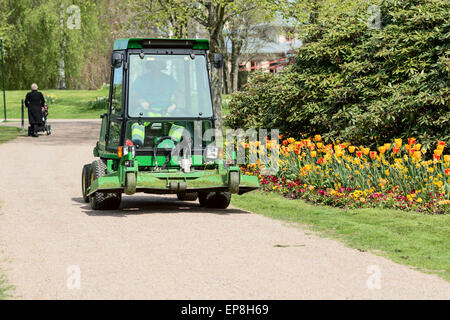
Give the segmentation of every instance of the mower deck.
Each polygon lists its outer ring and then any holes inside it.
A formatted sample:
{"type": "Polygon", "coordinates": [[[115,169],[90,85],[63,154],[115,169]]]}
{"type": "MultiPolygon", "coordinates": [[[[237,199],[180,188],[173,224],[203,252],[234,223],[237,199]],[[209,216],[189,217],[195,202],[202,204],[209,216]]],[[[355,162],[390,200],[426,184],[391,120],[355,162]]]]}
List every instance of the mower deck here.
{"type": "MultiPolygon", "coordinates": [[[[188,173],[174,172],[166,171],[140,171],[137,173],[136,186],[136,192],[142,192],[160,194],[173,194],[181,192],[192,192],[203,191],[212,192],[227,191],[230,187],[228,179],[228,172],[219,173],[219,170],[199,170],[188,173]]],[[[124,185],[120,180],[119,172],[113,172],[97,179],[91,184],[87,191],[88,197],[97,191],[118,192],[124,192],[124,185]]],[[[238,194],[242,194],[259,188],[258,180],[256,176],[248,176],[240,174],[239,185],[239,190],[238,194]]]]}

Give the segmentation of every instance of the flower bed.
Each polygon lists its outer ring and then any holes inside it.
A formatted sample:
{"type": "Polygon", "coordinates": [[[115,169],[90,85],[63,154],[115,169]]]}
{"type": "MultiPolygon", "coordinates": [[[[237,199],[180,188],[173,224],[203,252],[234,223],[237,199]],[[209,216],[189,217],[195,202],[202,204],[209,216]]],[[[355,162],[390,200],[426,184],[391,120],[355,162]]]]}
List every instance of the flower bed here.
{"type": "MultiPolygon", "coordinates": [[[[353,146],[348,143],[324,144],[319,134],[312,139],[296,140],[292,138],[287,139],[277,148],[280,155],[278,175],[274,176],[261,175],[262,164],[249,165],[242,169],[245,174],[258,175],[263,191],[277,192],[291,198],[301,198],[312,202],[341,207],[359,208],[370,207],[380,207],[419,211],[430,213],[442,213],[449,212],[450,196],[450,155],[443,155],[445,142],[439,141],[429,160],[424,160],[427,151],[412,137],[405,145],[401,139],[396,139],[394,143],[386,143],[375,151],[363,146],[353,146]]],[[[268,148],[274,144],[268,141],[268,148]]]]}

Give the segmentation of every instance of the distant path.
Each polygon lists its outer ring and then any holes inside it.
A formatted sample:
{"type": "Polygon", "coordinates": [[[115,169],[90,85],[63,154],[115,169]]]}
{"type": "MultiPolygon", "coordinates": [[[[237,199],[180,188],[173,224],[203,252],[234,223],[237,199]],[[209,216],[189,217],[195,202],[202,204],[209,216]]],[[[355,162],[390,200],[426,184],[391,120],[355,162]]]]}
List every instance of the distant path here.
{"type": "MultiPolygon", "coordinates": [[[[436,276],[417,272],[378,256],[348,248],[337,241],[320,238],[293,226],[233,208],[223,211],[200,208],[196,202],[179,202],[175,197],[143,195],[124,198],[121,210],[110,212],[94,212],[81,199],[80,180],[82,165],[93,160],[92,150],[98,134],[100,121],[53,121],[53,135],[36,138],[21,137],[0,146],[2,157],[0,169],[0,248],[3,254],[0,258],[2,269],[6,269],[10,283],[16,286],[15,294],[18,298],[37,299],[124,299],[128,298],[159,299],[355,299],[389,298],[410,299],[450,298],[450,284],[436,276]],[[67,289],[68,269],[73,272],[81,271],[81,289],[67,289]],[[367,287],[369,272],[380,272],[380,289],[367,287]]],[[[377,287],[376,274],[369,283],[377,287]]]]}

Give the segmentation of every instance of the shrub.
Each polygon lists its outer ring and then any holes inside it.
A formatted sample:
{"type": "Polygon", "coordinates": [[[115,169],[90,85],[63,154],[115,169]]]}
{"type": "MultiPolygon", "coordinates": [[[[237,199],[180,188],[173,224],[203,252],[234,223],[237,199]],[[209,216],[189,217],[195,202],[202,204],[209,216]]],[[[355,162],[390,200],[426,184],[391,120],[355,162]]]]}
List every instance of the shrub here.
{"type": "Polygon", "coordinates": [[[370,29],[367,24],[368,15],[363,7],[357,12],[351,12],[306,28],[305,45],[297,51],[296,64],[280,74],[253,74],[244,90],[235,94],[229,105],[231,111],[226,123],[230,127],[278,128],[286,135],[300,138],[302,134],[313,135],[320,132],[328,143],[339,140],[361,145],[376,146],[387,140],[414,136],[421,140],[425,149],[432,150],[437,140],[450,141],[450,57],[450,23],[448,19],[450,4],[446,0],[428,1],[410,1],[389,0],[381,2],[382,29],[370,29]]]}
{"type": "Polygon", "coordinates": [[[108,101],[109,101],[108,97],[99,97],[92,101],[90,101],[88,102],[88,106],[92,109],[102,109],[107,110],[108,108],[108,101]]]}

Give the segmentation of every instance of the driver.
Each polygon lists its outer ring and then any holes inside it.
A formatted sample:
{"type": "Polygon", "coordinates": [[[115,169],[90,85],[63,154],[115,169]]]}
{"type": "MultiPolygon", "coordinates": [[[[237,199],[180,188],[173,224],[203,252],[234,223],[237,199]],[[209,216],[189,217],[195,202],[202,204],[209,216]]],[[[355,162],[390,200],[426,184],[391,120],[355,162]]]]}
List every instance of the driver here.
{"type": "Polygon", "coordinates": [[[159,117],[173,114],[177,107],[182,105],[182,95],[179,84],[172,76],[162,72],[167,69],[166,61],[160,58],[152,57],[145,57],[144,66],[146,72],[134,80],[133,86],[134,96],[133,102],[134,115],[146,117],[159,117]]]}
{"type": "MultiPolygon", "coordinates": [[[[145,73],[137,78],[133,84],[133,90],[132,94],[134,95],[133,104],[134,115],[145,117],[160,117],[169,116],[175,112],[178,106],[182,107],[183,97],[177,81],[171,76],[163,72],[167,67],[166,62],[162,59],[158,59],[154,57],[145,57],[145,73]]],[[[144,124],[134,123],[131,128],[132,142],[136,145],[144,145],[145,133],[145,129],[150,123],[145,121],[144,124]]],[[[180,142],[184,127],[172,123],[168,134],[176,140],[180,142]]]]}

